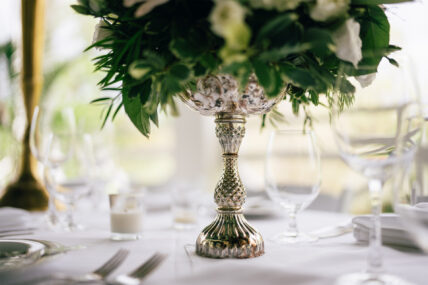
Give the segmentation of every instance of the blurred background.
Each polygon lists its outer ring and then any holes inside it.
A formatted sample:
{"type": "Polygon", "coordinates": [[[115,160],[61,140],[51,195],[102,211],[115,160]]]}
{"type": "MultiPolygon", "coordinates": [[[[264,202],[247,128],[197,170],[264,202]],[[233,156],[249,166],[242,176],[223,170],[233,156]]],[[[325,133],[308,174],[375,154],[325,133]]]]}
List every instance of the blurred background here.
{"type": "MultiPolygon", "coordinates": [[[[96,85],[102,75],[95,72],[91,60],[98,53],[94,50],[83,52],[91,43],[96,21],[75,13],[69,6],[76,1],[70,0],[47,0],[46,6],[44,70],[45,82],[40,105],[43,110],[53,115],[66,107],[71,107],[76,115],[79,132],[92,135],[98,179],[103,181],[96,190],[99,194],[131,189],[143,189],[150,192],[161,192],[182,181],[195,181],[209,198],[222,171],[221,151],[214,130],[214,118],[201,116],[180,103],[180,117],[160,116],[160,129],[153,129],[149,140],[142,136],[129,120],[122,109],[114,121],[108,121],[101,131],[102,119],[106,106],[88,103],[97,97],[115,95],[100,92],[96,85]]],[[[0,11],[0,194],[7,183],[14,178],[18,165],[19,148],[24,129],[25,120],[19,82],[21,33],[20,18],[20,0],[2,0],[0,11]]],[[[308,109],[314,119],[313,123],[322,155],[322,183],[321,194],[311,207],[324,210],[358,213],[369,212],[365,179],[345,165],[340,158],[331,134],[328,109],[321,107],[308,109]]],[[[428,1],[414,1],[416,2],[387,7],[391,26],[391,43],[403,47],[413,62],[423,100],[428,99],[427,89],[428,43],[428,1]]],[[[264,191],[264,161],[269,133],[274,127],[269,124],[261,130],[261,117],[250,117],[247,124],[247,131],[240,153],[240,175],[250,194],[264,191]]],[[[305,117],[303,112],[298,116],[293,116],[289,102],[282,102],[278,109],[285,114],[284,121],[276,125],[281,129],[302,129],[305,117]]],[[[295,171],[305,171],[296,164],[295,171]]]]}

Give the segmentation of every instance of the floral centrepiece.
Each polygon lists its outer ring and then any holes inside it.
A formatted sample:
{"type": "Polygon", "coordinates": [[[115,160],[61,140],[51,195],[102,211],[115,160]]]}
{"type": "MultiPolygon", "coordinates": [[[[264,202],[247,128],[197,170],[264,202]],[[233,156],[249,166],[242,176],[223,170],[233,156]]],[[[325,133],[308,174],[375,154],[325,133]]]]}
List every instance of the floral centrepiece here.
{"type": "Polygon", "coordinates": [[[174,97],[193,96],[192,100],[210,112],[220,112],[234,104],[242,114],[247,114],[252,105],[249,99],[258,100],[257,104],[275,102],[274,98],[285,91],[284,100],[289,101],[295,114],[309,105],[323,105],[323,100],[328,103],[334,87],[340,89],[339,102],[343,107],[352,102],[355,87],[346,78],[354,75],[364,86],[370,83],[382,58],[386,57],[392,64],[398,64],[388,55],[399,48],[390,44],[389,34],[390,26],[382,4],[402,2],[407,0],[179,0],[79,0],[77,4],[72,6],[78,13],[90,15],[100,19],[95,31],[93,47],[102,50],[102,54],[94,59],[96,70],[105,71],[105,76],[99,83],[102,89],[119,91],[119,96],[99,98],[95,101],[108,103],[106,119],[110,116],[114,117],[122,106],[133,123],[144,135],[149,136],[151,123],[158,124],[158,111],[176,110],[174,97]],[[232,87],[227,96],[204,98],[202,91],[208,86],[215,84],[215,80],[228,80],[232,87]]]}

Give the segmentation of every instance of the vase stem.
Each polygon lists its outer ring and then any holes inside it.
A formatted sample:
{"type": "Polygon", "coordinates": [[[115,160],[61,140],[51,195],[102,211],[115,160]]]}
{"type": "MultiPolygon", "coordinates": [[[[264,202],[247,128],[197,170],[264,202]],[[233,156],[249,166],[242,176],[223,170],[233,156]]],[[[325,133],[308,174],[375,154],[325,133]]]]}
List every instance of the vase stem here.
{"type": "Polygon", "coordinates": [[[264,253],[264,244],[261,235],[253,228],[248,223],[242,213],[242,205],[245,203],[246,193],[244,186],[239,176],[238,167],[238,153],[240,145],[245,134],[245,117],[242,115],[236,115],[225,113],[217,114],[216,123],[216,134],[222,147],[224,165],[223,174],[215,189],[214,199],[218,207],[216,220],[205,228],[199,236],[196,243],[196,250],[197,254],[208,257],[217,258],[249,258],[259,256],[264,253]]]}

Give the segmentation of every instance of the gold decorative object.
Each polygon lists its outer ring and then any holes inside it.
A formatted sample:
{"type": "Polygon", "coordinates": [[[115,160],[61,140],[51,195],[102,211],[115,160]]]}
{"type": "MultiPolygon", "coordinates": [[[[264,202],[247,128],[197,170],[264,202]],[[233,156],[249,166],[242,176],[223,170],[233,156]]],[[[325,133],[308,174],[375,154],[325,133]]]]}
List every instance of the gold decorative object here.
{"type": "Polygon", "coordinates": [[[21,75],[22,83],[22,89],[26,114],[27,123],[23,140],[23,144],[21,162],[21,168],[16,181],[6,187],[5,193],[0,202],[0,206],[9,206],[21,208],[29,210],[46,210],[48,206],[48,195],[46,191],[36,178],[36,160],[31,154],[29,142],[30,136],[30,125],[31,119],[35,106],[38,104],[41,93],[43,80],[42,75],[42,63],[44,24],[44,18],[45,0],[22,0],[21,4],[22,14],[22,44],[23,53],[22,62],[23,62],[21,75]]]}
{"type": "Polygon", "coordinates": [[[250,258],[259,256],[264,253],[264,243],[261,234],[248,223],[243,214],[242,207],[245,202],[246,192],[239,176],[238,167],[238,151],[245,133],[246,116],[253,114],[262,114],[271,110],[275,104],[282,99],[281,95],[273,99],[266,97],[263,88],[259,85],[255,76],[250,76],[248,84],[241,93],[237,82],[231,75],[220,75],[214,76],[210,75],[198,81],[196,90],[182,94],[182,99],[188,106],[204,115],[215,115],[216,133],[222,148],[224,164],[223,174],[215,189],[214,200],[218,206],[216,219],[201,232],[196,242],[196,253],[202,256],[214,258],[250,258]]]}

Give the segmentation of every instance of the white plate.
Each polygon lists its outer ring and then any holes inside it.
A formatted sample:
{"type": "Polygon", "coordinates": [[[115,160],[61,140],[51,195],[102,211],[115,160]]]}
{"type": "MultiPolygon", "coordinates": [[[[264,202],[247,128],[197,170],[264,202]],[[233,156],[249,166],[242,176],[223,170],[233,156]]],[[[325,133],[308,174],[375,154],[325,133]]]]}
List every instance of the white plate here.
{"type": "Polygon", "coordinates": [[[45,248],[43,244],[33,241],[23,240],[0,240],[0,271],[6,271],[15,269],[23,267],[31,264],[35,262],[43,255],[45,248]]]}

